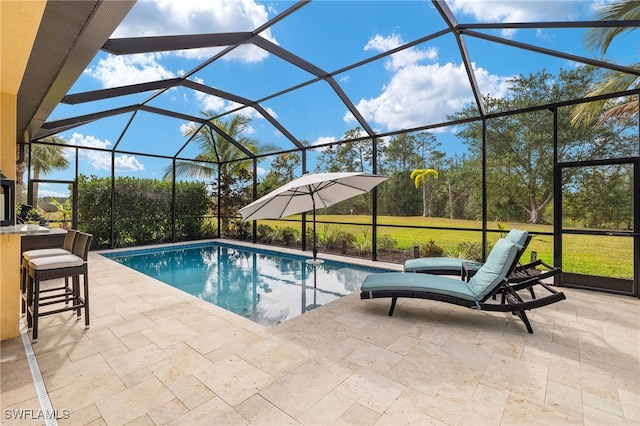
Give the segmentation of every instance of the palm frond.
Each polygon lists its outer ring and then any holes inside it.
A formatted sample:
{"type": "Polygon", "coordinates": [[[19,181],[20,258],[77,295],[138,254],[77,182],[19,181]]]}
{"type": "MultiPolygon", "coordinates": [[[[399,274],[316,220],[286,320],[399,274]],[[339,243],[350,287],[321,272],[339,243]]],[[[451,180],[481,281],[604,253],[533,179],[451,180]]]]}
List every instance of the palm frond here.
{"type": "MultiPolygon", "coordinates": [[[[585,103],[577,105],[573,110],[571,116],[571,121],[573,125],[578,125],[596,122],[596,125],[601,125],[608,119],[615,117],[625,121],[634,117],[638,112],[638,103],[636,97],[630,97],[621,103],[611,106],[612,100],[602,100],[585,103]],[[610,111],[606,109],[615,107],[615,111],[610,111]]],[[[587,94],[587,97],[594,97],[604,94],[628,90],[628,89],[640,87],[640,79],[638,76],[624,73],[617,71],[610,70],[605,72],[601,80],[595,84],[587,94]]]]}
{"type": "MultiPolygon", "coordinates": [[[[596,14],[596,19],[604,21],[611,20],[615,21],[636,20],[640,19],[640,1],[636,0],[616,0],[602,5],[598,10],[596,14]]],[[[625,32],[630,32],[638,28],[608,27],[596,27],[589,30],[585,35],[585,43],[588,48],[599,50],[604,55],[608,49],[614,38],[625,32]]]]}

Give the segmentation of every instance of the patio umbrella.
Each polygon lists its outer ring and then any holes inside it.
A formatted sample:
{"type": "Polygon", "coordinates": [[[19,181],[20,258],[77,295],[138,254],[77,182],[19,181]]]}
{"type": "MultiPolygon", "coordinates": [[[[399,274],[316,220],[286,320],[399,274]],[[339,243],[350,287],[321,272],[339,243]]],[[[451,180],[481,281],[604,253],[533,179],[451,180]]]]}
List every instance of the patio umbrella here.
{"type": "Polygon", "coordinates": [[[328,207],[336,203],[368,192],[389,177],[379,175],[356,172],[340,172],[336,173],[328,173],[306,174],[282,186],[239,210],[244,221],[263,219],[276,219],[295,214],[311,211],[313,212],[313,258],[316,259],[317,253],[316,228],[316,219],[315,215],[316,209],[328,207]]]}

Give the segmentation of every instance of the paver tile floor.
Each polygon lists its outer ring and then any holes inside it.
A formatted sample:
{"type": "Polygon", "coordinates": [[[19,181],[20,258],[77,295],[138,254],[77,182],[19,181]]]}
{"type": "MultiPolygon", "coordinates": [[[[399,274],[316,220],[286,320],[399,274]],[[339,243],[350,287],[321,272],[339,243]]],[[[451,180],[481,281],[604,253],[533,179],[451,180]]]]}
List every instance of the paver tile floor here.
{"type": "MultiPolygon", "coordinates": [[[[570,424],[585,425],[640,424],[640,299],[564,288],[567,300],[528,313],[535,333],[528,334],[523,324],[511,314],[481,312],[427,300],[399,299],[393,318],[387,315],[390,300],[360,300],[357,292],[268,329],[129,269],[96,253],[90,253],[91,328],[87,330],[69,313],[42,318],[39,341],[32,345],[58,423],[74,425],[220,425],[407,425],[549,425],[570,424]]],[[[45,424],[38,399],[21,338],[1,342],[1,395],[4,425],[45,424]]]]}

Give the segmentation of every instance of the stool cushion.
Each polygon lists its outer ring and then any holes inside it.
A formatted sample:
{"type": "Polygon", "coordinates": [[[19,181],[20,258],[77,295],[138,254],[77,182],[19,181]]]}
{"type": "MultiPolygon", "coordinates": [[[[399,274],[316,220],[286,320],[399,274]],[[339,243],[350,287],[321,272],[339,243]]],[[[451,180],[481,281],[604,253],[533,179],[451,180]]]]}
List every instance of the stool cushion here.
{"type": "Polygon", "coordinates": [[[75,267],[81,266],[84,264],[84,260],[79,256],[68,254],[70,255],[55,256],[45,257],[32,259],[29,263],[29,268],[37,270],[46,270],[62,268],[75,267]]]}
{"type": "Polygon", "coordinates": [[[31,250],[23,252],[23,259],[29,260],[41,257],[57,256],[64,255],[68,255],[73,254],[69,251],[61,248],[50,248],[48,249],[43,249],[31,250]]]}

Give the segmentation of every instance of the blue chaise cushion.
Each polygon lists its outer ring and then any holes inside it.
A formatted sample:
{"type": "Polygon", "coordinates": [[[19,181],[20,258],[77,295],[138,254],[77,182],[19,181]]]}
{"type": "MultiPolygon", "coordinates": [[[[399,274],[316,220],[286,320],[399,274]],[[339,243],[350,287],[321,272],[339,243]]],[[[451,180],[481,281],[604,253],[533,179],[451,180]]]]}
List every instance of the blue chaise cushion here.
{"type": "Polygon", "coordinates": [[[511,242],[505,239],[499,239],[491,251],[486,261],[483,265],[470,280],[467,284],[470,290],[475,296],[477,300],[482,300],[504,280],[509,272],[509,270],[514,263],[518,252],[518,246],[511,242]]]}
{"type": "Polygon", "coordinates": [[[527,240],[529,235],[527,231],[520,230],[514,228],[509,232],[505,238],[509,241],[523,248],[527,242],[527,240]]]}
{"type": "Polygon", "coordinates": [[[471,291],[464,281],[457,279],[435,275],[399,272],[383,273],[371,274],[366,277],[361,287],[362,292],[389,291],[416,291],[447,295],[473,301],[475,300],[475,296],[471,291]]]}
{"type": "Polygon", "coordinates": [[[461,275],[461,266],[462,262],[470,260],[458,258],[436,257],[426,257],[422,258],[409,259],[405,261],[404,268],[405,272],[411,272],[444,273],[449,273],[453,275],[461,275]]]}

